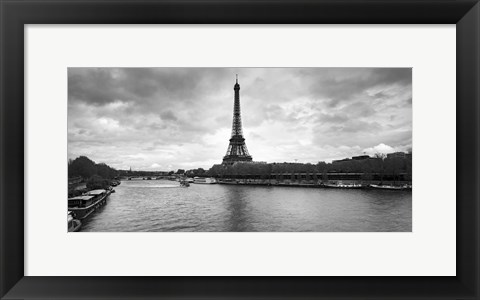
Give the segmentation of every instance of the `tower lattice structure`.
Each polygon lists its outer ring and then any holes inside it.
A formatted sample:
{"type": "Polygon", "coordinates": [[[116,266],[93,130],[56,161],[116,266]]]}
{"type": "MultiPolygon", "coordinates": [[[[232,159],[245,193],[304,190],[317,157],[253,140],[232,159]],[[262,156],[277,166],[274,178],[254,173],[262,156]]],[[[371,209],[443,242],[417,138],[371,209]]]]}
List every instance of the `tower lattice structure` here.
{"type": "Polygon", "coordinates": [[[240,101],[240,86],[238,83],[238,76],[237,74],[236,82],[234,86],[234,106],[232,127],[232,131],[227,152],[223,159],[223,164],[232,164],[236,162],[241,162],[252,161],[252,157],[248,152],[245,142],[245,138],[243,137],[241,116],[240,101]]]}

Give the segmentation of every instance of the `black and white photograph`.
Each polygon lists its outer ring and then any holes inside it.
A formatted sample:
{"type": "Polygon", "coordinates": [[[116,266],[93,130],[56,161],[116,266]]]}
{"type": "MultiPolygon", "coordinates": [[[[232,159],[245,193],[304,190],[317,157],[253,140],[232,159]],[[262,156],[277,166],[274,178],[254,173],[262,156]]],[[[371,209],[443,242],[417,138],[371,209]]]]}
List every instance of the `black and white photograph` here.
{"type": "Polygon", "coordinates": [[[234,67],[218,68],[156,67],[142,68],[120,67],[68,67],[68,191],[67,232],[412,232],[412,68],[312,68],[290,68],[234,67]]]}

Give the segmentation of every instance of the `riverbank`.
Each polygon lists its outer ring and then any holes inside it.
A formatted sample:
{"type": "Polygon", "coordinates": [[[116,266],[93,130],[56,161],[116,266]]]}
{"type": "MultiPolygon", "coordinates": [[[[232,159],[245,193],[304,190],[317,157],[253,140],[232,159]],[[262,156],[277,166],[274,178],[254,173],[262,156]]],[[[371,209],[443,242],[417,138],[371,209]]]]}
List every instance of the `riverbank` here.
{"type": "Polygon", "coordinates": [[[403,190],[411,190],[412,186],[411,183],[405,181],[401,182],[379,181],[326,181],[325,182],[319,181],[291,181],[287,180],[283,181],[273,180],[265,179],[267,180],[255,179],[240,179],[236,180],[228,179],[217,179],[217,184],[236,185],[247,185],[270,186],[295,187],[320,188],[339,188],[372,189],[380,189],[403,190]]]}

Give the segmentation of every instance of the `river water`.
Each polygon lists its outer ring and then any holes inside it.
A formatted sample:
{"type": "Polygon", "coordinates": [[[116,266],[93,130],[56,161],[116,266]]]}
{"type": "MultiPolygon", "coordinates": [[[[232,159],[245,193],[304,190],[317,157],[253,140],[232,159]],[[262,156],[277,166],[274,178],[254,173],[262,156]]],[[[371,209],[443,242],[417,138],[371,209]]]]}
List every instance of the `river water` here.
{"type": "Polygon", "coordinates": [[[83,225],[81,231],[105,232],[110,231],[122,232],[151,231],[244,231],[279,232],[294,231],[343,232],[412,231],[412,193],[408,191],[330,189],[316,188],[251,186],[212,184],[192,184],[187,188],[181,187],[174,181],[141,180],[139,181],[122,181],[121,185],[115,187],[116,192],[110,195],[107,204],[92,215],[83,225]]]}

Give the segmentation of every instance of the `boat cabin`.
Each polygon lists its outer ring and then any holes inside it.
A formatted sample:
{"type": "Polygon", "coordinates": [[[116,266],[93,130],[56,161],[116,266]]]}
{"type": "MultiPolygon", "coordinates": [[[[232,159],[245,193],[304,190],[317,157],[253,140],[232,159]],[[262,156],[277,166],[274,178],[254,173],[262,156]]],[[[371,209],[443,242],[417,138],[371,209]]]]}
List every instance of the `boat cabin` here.
{"type": "Polygon", "coordinates": [[[84,194],[87,195],[98,196],[103,194],[107,191],[104,189],[99,189],[95,190],[92,190],[84,194]]]}
{"type": "Polygon", "coordinates": [[[84,196],[79,196],[71,198],[68,199],[68,206],[69,208],[80,207],[86,207],[92,204],[95,200],[96,196],[92,195],[82,195],[84,196]]]}

